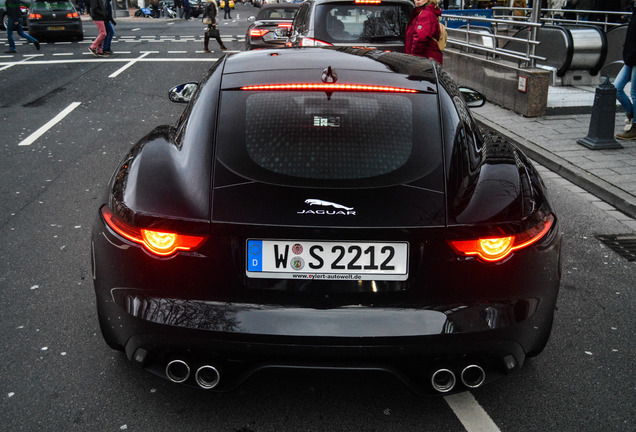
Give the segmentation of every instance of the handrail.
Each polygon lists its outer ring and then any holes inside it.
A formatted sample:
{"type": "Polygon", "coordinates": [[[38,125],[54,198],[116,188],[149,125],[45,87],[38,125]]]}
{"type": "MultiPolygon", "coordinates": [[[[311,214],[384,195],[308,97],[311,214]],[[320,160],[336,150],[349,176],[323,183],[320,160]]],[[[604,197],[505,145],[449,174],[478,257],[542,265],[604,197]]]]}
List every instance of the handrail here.
{"type": "Polygon", "coordinates": [[[537,60],[544,61],[547,59],[534,54],[534,47],[538,46],[540,42],[532,38],[532,32],[528,32],[528,38],[517,38],[512,36],[502,35],[498,34],[498,26],[529,28],[539,28],[543,24],[523,21],[515,21],[504,19],[489,18],[476,16],[449,14],[442,13],[442,20],[447,27],[448,35],[447,43],[452,46],[474,50],[507,58],[519,61],[519,67],[535,67],[537,60]],[[526,52],[522,52],[514,51],[498,47],[500,40],[521,42],[526,48],[526,52]],[[492,49],[482,44],[471,42],[470,35],[478,35],[487,38],[492,38],[495,42],[492,49]],[[470,25],[474,22],[489,23],[493,28],[495,32],[487,34],[472,30],[476,27],[479,28],[484,26],[470,25]],[[450,28],[447,24],[451,21],[467,21],[466,28],[450,28]]]}

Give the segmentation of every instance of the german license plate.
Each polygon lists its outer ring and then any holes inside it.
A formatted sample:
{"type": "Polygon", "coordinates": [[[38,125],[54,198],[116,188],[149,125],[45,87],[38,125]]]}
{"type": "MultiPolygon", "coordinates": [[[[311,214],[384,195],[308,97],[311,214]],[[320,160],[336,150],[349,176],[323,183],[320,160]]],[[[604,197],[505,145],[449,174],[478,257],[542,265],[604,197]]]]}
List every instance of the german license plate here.
{"type": "Polygon", "coordinates": [[[246,275],[251,278],[299,279],[328,280],[406,280],[408,276],[408,242],[365,242],[319,241],[271,240],[249,239],[247,243],[247,257],[246,275]]]}
{"type": "Polygon", "coordinates": [[[50,26],[49,25],[48,30],[55,31],[61,30],[65,30],[65,26],[50,26]]]}

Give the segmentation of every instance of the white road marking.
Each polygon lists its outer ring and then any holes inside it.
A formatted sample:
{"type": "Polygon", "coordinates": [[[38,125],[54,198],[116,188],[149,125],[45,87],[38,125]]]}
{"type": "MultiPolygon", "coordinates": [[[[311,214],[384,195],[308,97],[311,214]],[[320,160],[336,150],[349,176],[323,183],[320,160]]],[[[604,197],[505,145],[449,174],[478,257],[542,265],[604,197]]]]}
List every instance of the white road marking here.
{"type": "Polygon", "coordinates": [[[53,53],[53,56],[70,56],[74,55],[74,53],[53,53]]]}
{"type": "Polygon", "coordinates": [[[467,432],[501,432],[497,425],[495,424],[487,413],[478,403],[470,392],[466,391],[453,395],[445,396],[444,399],[465,428],[467,432]]]}
{"type": "Polygon", "coordinates": [[[134,60],[128,63],[109,76],[109,78],[114,78],[136,63],[138,60],[143,58],[150,54],[150,52],[146,52],[141,55],[141,56],[134,60]]]}
{"type": "Polygon", "coordinates": [[[60,121],[81,104],[81,102],[74,102],[71,104],[61,112],[48,122],[37,130],[24,140],[17,145],[19,146],[26,146],[30,145],[34,142],[41,136],[60,121]]]}
{"type": "Polygon", "coordinates": [[[36,56],[23,56],[25,57],[24,59],[17,62],[13,62],[9,63],[0,69],[0,71],[7,69],[15,65],[21,64],[26,62],[30,60],[36,56]]]}

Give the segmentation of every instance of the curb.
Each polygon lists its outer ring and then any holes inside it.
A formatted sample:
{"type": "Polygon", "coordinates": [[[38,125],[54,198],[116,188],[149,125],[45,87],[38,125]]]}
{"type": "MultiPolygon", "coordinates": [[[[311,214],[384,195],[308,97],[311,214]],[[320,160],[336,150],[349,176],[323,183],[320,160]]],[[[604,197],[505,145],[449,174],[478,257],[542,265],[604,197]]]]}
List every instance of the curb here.
{"type": "Polygon", "coordinates": [[[636,219],[636,198],[604,180],[576,166],[564,159],[548,151],[536,144],[504,128],[473,111],[473,115],[481,126],[494,131],[510,140],[530,158],[602,200],[612,205],[617,209],[631,217],[636,219]]]}

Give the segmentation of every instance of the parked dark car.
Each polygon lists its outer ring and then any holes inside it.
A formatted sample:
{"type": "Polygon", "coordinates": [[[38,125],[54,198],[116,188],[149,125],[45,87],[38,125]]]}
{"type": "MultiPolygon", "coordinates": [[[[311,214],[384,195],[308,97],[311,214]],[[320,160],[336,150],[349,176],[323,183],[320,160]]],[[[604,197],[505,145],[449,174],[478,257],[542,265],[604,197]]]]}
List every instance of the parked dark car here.
{"type": "Polygon", "coordinates": [[[52,0],[47,1],[34,1],[30,6],[30,12],[28,16],[28,31],[30,35],[38,39],[51,38],[59,39],[62,38],[71,38],[79,41],[83,41],[83,28],[81,18],[79,14],[70,0],[52,0]]]}
{"type": "MultiPolygon", "coordinates": [[[[0,30],[7,30],[8,17],[6,13],[6,0],[0,0],[0,30]]],[[[22,14],[22,25],[26,30],[27,22],[27,18],[29,11],[30,0],[16,0],[20,2],[20,7],[22,14]]]]}
{"type": "Polygon", "coordinates": [[[194,18],[198,18],[203,12],[205,8],[205,1],[198,0],[194,1],[194,0],[190,2],[191,8],[191,17],[194,18]]]}
{"type": "Polygon", "coordinates": [[[247,50],[259,48],[269,48],[284,47],[291,27],[294,16],[300,5],[299,3],[273,3],[265,5],[261,8],[255,18],[254,22],[249,26],[245,37],[247,50]]]}
{"type": "Polygon", "coordinates": [[[528,357],[541,353],[549,338],[560,281],[560,237],[557,219],[539,175],[525,155],[509,141],[481,132],[468,107],[485,103],[479,92],[459,88],[435,61],[394,52],[344,47],[257,50],[221,57],[201,82],[181,84],[170,91],[171,100],[189,103],[176,126],[158,126],[131,148],[115,171],[93,227],[91,256],[98,317],[104,339],[111,347],[124,351],[129,360],[174,382],[220,391],[229,390],[255,372],[273,367],[384,370],[397,376],[419,394],[449,393],[477,387],[520,368],[528,357]]]}
{"type": "Polygon", "coordinates": [[[303,2],[294,20],[287,46],[294,47],[325,46],[334,45],[338,46],[373,47],[380,49],[403,52],[405,29],[410,13],[415,5],[409,0],[308,0],[303,2]]]}

